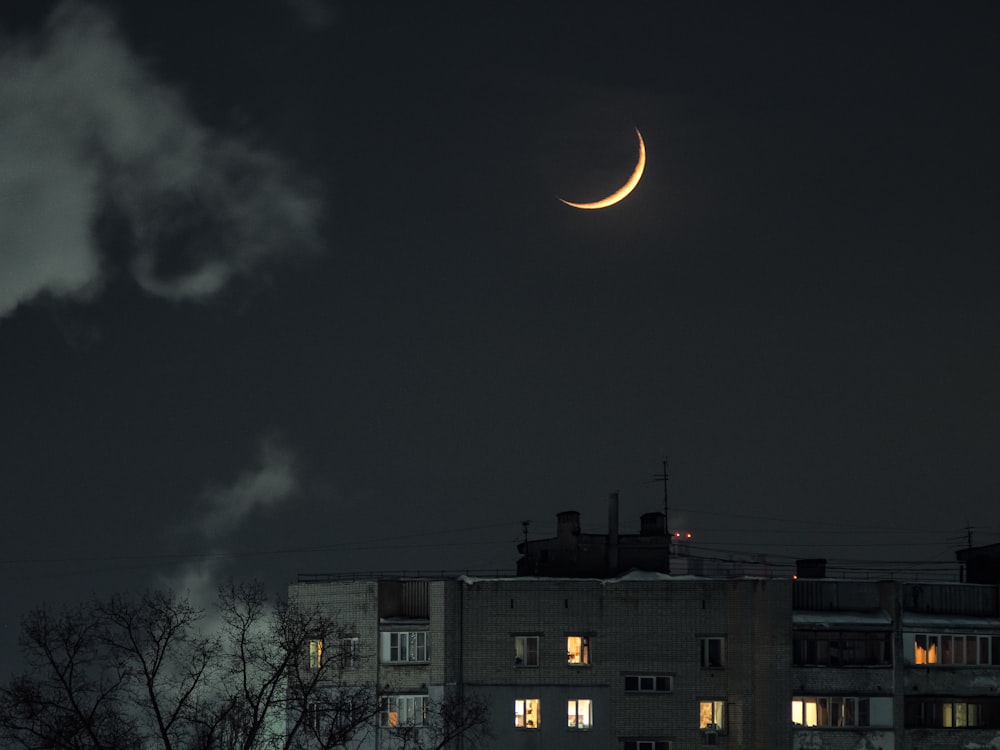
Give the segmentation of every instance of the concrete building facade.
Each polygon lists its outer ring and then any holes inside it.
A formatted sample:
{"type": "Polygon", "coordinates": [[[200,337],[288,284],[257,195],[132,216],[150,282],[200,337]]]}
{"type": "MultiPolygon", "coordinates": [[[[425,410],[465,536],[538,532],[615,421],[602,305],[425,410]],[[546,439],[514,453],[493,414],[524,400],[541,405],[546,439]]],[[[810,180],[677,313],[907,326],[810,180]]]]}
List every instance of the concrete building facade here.
{"type": "MultiPolygon", "coordinates": [[[[715,580],[636,572],[616,579],[509,578],[437,580],[304,580],[290,587],[293,602],[335,612],[345,630],[358,639],[359,665],[350,678],[379,686],[389,697],[438,701],[451,689],[477,694],[488,701],[493,747],[515,749],[560,748],[654,750],[713,745],[769,750],[791,745],[789,676],[791,665],[791,581],[759,579],[715,580]]],[[[375,733],[366,746],[380,747],[375,733]]],[[[391,745],[383,732],[382,747],[391,745]]]]}
{"type": "MultiPolygon", "coordinates": [[[[757,750],[987,750],[1000,748],[1000,600],[997,583],[925,583],[827,579],[823,560],[803,561],[797,579],[748,576],[736,569],[732,577],[683,575],[637,570],[607,578],[545,576],[341,579],[321,576],[303,577],[289,588],[291,601],[335,614],[359,657],[347,675],[353,682],[374,686],[383,696],[385,710],[358,748],[388,750],[394,747],[388,729],[401,723],[421,723],[425,709],[448,695],[478,695],[487,701],[492,724],[490,746],[504,750],[677,750],[710,746],[757,750]]],[[[607,544],[587,565],[609,561],[607,544]]],[[[573,549],[564,538],[556,546],[573,549]]]]}
{"type": "Polygon", "coordinates": [[[881,750],[940,750],[1000,747],[1000,623],[996,584],[882,582],[809,579],[796,581],[793,590],[793,664],[790,677],[792,696],[793,747],[797,750],[871,748],[881,750]]]}

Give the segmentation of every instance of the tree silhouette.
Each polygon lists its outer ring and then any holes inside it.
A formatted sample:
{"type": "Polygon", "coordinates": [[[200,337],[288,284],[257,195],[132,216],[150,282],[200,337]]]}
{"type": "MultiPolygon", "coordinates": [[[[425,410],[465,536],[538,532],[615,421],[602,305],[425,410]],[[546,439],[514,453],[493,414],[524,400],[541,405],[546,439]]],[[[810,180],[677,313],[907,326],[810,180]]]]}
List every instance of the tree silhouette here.
{"type": "MultiPolygon", "coordinates": [[[[375,685],[355,681],[349,667],[375,654],[359,654],[333,615],[283,602],[272,604],[259,583],[229,584],[220,588],[214,620],[172,592],[156,591],[135,595],[119,594],[56,611],[42,606],[23,616],[19,642],[30,669],[0,689],[0,739],[4,747],[34,750],[323,750],[362,742],[377,730],[383,700],[375,685]]],[[[442,750],[462,736],[473,749],[488,735],[489,718],[483,701],[458,694],[430,704],[422,725],[389,727],[387,733],[399,750],[442,750]]]]}

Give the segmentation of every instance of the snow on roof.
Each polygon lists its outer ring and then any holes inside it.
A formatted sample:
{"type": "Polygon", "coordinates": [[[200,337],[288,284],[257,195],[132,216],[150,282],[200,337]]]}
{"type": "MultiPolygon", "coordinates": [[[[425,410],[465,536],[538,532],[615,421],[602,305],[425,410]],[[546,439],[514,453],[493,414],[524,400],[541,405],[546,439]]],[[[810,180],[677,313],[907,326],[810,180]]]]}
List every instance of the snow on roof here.
{"type": "Polygon", "coordinates": [[[889,629],[892,625],[892,619],[888,612],[880,610],[873,612],[828,611],[794,611],[792,617],[794,627],[818,629],[865,628],[889,629]]]}
{"type": "Polygon", "coordinates": [[[987,617],[977,617],[953,615],[928,614],[906,612],[902,613],[902,625],[907,628],[936,629],[947,629],[966,628],[971,629],[988,630],[1000,629],[1000,619],[987,617]]]}
{"type": "Polygon", "coordinates": [[[481,582],[504,581],[561,581],[565,582],[580,581],[587,581],[600,582],[605,585],[619,583],[653,581],[713,581],[752,580],[776,580],[769,577],[759,576],[719,577],[687,574],[669,574],[651,571],[633,570],[614,578],[582,577],[552,576],[494,576],[481,577],[465,575],[458,576],[459,581],[469,585],[481,582]]]}

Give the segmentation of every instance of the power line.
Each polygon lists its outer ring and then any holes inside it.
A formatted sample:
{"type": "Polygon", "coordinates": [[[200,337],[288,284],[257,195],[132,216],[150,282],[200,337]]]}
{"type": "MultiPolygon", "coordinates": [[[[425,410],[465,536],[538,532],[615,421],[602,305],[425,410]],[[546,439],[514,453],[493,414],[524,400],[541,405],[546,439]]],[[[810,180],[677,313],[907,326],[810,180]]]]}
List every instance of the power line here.
{"type": "MultiPolygon", "coordinates": [[[[268,549],[210,552],[158,553],[126,555],[70,556],[45,558],[11,558],[0,561],[0,565],[108,562],[145,561],[187,561],[211,559],[217,557],[230,558],[280,555],[370,548],[385,549],[387,546],[371,547],[388,542],[505,527],[514,527],[514,522],[499,523],[382,537],[321,545],[268,549]]],[[[402,548],[424,546],[459,546],[484,544],[477,540],[468,540],[463,542],[437,543],[422,545],[396,545],[392,548],[402,548]]]]}

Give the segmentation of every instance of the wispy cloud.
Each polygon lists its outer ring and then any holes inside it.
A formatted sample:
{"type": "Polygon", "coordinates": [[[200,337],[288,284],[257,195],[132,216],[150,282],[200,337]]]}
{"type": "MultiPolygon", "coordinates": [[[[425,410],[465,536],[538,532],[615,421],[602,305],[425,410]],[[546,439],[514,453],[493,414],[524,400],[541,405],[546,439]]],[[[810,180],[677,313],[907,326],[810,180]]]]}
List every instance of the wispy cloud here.
{"type": "Polygon", "coordinates": [[[318,29],[329,26],[336,19],[336,11],[331,0],[285,0],[286,4],[293,9],[305,25],[318,29]]]}
{"type": "Polygon", "coordinates": [[[214,540],[227,535],[236,529],[254,511],[279,504],[288,498],[299,487],[295,472],[294,459],[290,451],[273,438],[261,441],[257,466],[239,476],[233,484],[225,487],[211,489],[205,492],[205,514],[200,523],[201,530],[206,537],[214,540]]]}
{"type": "Polygon", "coordinates": [[[292,452],[274,437],[260,440],[256,465],[240,474],[229,484],[206,488],[202,493],[200,509],[195,518],[176,530],[186,535],[193,533],[203,538],[208,550],[205,556],[162,581],[169,588],[184,593],[200,606],[206,606],[214,600],[221,573],[231,561],[231,539],[250,519],[254,514],[280,505],[289,501],[300,487],[295,458],[292,452]]]}
{"type": "Polygon", "coordinates": [[[106,271],[93,225],[100,212],[112,204],[127,218],[134,241],[129,254],[133,278],[147,293],[176,300],[203,300],[217,293],[236,276],[253,272],[268,260],[290,252],[315,250],[320,244],[317,225],[321,206],[316,192],[279,156],[208,128],[197,119],[174,89],[157,80],[127,45],[111,17],[102,9],[77,2],[64,2],[53,13],[41,37],[9,44],[0,57],[0,264],[0,317],[41,294],[87,299],[101,291],[106,271]]]}

